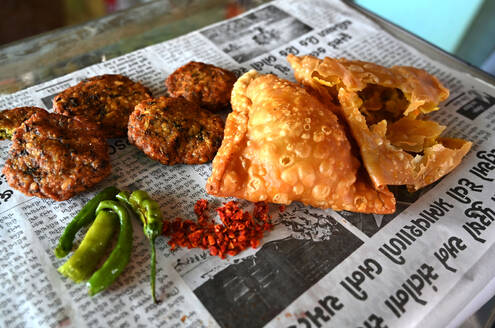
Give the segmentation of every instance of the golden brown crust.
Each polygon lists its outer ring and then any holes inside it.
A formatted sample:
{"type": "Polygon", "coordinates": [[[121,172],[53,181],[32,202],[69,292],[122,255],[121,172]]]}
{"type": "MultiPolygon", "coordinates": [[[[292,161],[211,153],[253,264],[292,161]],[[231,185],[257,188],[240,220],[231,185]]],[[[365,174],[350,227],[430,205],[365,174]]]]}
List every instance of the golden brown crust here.
{"type": "Polygon", "coordinates": [[[92,123],[43,111],[39,111],[21,125],[14,133],[12,146],[9,152],[9,156],[2,171],[6,178],[9,185],[25,194],[42,198],[51,198],[58,201],[65,200],[93,186],[110,174],[111,169],[107,145],[97,126],[92,123]]]}
{"type": "Polygon", "coordinates": [[[395,66],[388,68],[373,63],[356,60],[352,61],[344,58],[336,59],[327,57],[322,60],[312,56],[297,57],[293,55],[286,57],[295,71],[296,80],[308,86],[308,81],[312,79],[321,84],[332,87],[337,91],[341,88],[357,93],[372,85],[378,85],[386,88],[399,89],[408,101],[408,105],[401,114],[415,118],[421,113],[427,113],[437,109],[438,104],[448,98],[449,92],[435,77],[420,69],[406,66],[395,66]],[[311,76],[306,76],[312,67],[311,76]]]}
{"type": "Polygon", "coordinates": [[[169,93],[172,97],[182,97],[196,104],[213,112],[217,112],[226,109],[230,107],[230,100],[232,88],[236,80],[235,74],[229,71],[212,65],[199,62],[191,62],[181,67],[171,74],[165,82],[169,93]]]}
{"type": "Polygon", "coordinates": [[[220,117],[182,98],[172,98],[163,97],[145,101],[137,105],[129,120],[128,135],[129,141],[135,145],[151,158],[167,165],[172,165],[181,163],[190,164],[199,164],[211,161],[215,155],[222,141],[224,124],[220,117]]]}
{"type": "Polygon", "coordinates": [[[446,127],[439,124],[433,121],[427,120],[420,120],[418,119],[414,120],[407,117],[403,117],[397,121],[391,123],[387,126],[386,137],[390,142],[391,144],[408,152],[419,153],[423,152],[424,149],[432,146],[437,143],[437,139],[446,127]]]}
{"type": "Polygon", "coordinates": [[[46,113],[45,109],[37,107],[19,107],[12,109],[8,110],[4,110],[0,112],[0,140],[11,139],[14,131],[17,128],[34,114],[41,111],[46,113]]]}
{"type": "Polygon", "coordinates": [[[208,180],[206,188],[208,193],[219,196],[232,196],[253,201],[265,201],[289,205],[293,201],[299,201],[317,207],[371,213],[392,213],[395,209],[395,199],[386,187],[379,191],[375,190],[358,172],[359,162],[351,153],[351,146],[337,118],[324,105],[298,85],[271,75],[260,75],[253,70],[242,76],[235,84],[232,94],[232,111],[227,118],[224,140],[213,162],[212,174],[208,180]]]}
{"type": "Polygon", "coordinates": [[[454,142],[445,142],[438,137],[445,127],[431,121],[417,120],[418,116],[437,109],[438,102],[446,99],[448,92],[437,79],[424,71],[410,67],[396,67],[388,68],[366,62],[327,58],[321,60],[311,56],[299,57],[289,56],[288,59],[295,71],[296,79],[324,98],[328,98],[328,94],[337,95],[339,112],[349,126],[353,136],[359,147],[363,162],[375,187],[379,189],[387,185],[399,185],[406,184],[411,190],[416,190],[437,180],[455,168],[470,149],[472,143],[458,139],[454,142]],[[322,92],[322,85],[328,89],[322,92]]]}
{"type": "Polygon", "coordinates": [[[87,79],[72,87],[65,90],[54,98],[53,103],[53,107],[55,112],[63,115],[79,117],[96,123],[101,129],[107,138],[124,137],[127,133],[127,125],[130,114],[138,103],[144,100],[151,98],[151,92],[141,84],[133,81],[126,77],[121,75],[102,75],[87,79]]]}

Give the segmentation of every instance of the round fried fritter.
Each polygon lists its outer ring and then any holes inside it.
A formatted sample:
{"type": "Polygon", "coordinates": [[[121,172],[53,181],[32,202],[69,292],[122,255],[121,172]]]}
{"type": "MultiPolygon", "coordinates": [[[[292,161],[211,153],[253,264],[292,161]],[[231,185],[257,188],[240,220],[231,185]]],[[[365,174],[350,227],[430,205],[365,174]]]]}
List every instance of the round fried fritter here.
{"type": "Polygon", "coordinates": [[[181,96],[194,103],[213,112],[217,112],[230,107],[230,99],[233,86],[237,78],[235,74],[229,71],[212,65],[199,62],[191,62],[181,67],[169,76],[165,82],[169,92],[172,97],[177,97],[181,96]]]}
{"type": "Polygon", "coordinates": [[[46,112],[37,112],[15,130],[9,155],[2,172],[5,176],[9,185],[28,195],[54,199],[60,201],[65,200],[93,186],[110,174],[111,169],[106,141],[96,124],[78,119],[46,112]]]}
{"type": "Polygon", "coordinates": [[[212,160],[221,144],[223,136],[224,122],[220,117],[182,98],[174,98],[160,97],[160,98],[143,102],[137,105],[129,120],[128,133],[129,141],[135,145],[151,158],[167,165],[172,165],[180,163],[191,164],[205,163],[212,160]]]}
{"type": "Polygon", "coordinates": [[[0,140],[11,139],[14,131],[17,128],[34,114],[41,111],[46,113],[45,109],[37,107],[19,107],[12,109],[8,110],[4,110],[0,112],[0,140]]]}
{"type": "Polygon", "coordinates": [[[126,77],[121,75],[101,75],[84,80],[78,84],[65,90],[54,98],[53,105],[55,112],[68,116],[84,117],[87,121],[92,121],[99,125],[107,138],[122,137],[126,135],[129,116],[136,104],[144,100],[151,98],[151,92],[141,84],[133,81],[126,77]]]}

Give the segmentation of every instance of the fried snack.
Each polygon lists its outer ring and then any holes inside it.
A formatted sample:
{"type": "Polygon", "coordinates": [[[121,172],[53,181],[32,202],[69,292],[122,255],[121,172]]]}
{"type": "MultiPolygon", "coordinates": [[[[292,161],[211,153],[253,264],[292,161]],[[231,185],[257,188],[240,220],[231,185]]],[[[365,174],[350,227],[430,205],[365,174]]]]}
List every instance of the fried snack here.
{"type": "Polygon", "coordinates": [[[145,101],[137,105],[129,120],[128,135],[129,141],[137,146],[149,157],[166,165],[172,165],[181,163],[190,164],[199,164],[211,161],[222,143],[224,123],[220,117],[182,98],[172,98],[162,97],[156,99],[145,101]]]}
{"type": "Polygon", "coordinates": [[[211,65],[198,62],[191,62],[181,67],[169,76],[165,82],[169,93],[173,97],[182,97],[194,103],[213,112],[221,111],[230,107],[230,102],[231,92],[236,79],[235,74],[227,70],[211,65]]]}
{"type": "Polygon", "coordinates": [[[5,176],[9,185],[27,195],[53,199],[59,201],[65,200],[93,186],[110,174],[111,169],[108,152],[108,148],[104,138],[99,129],[94,123],[43,111],[39,111],[15,130],[9,155],[2,172],[5,176]]]}
{"type": "Polygon", "coordinates": [[[53,103],[53,107],[56,113],[62,114],[68,116],[82,117],[89,121],[95,122],[101,129],[107,138],[125,137],[127,133],[127,127],[129,116],[137,104],[142,101],[147,99],[151,99],[151,92],[141,84],[133,81],[126,77],[121,75],[102,75],[87,79],[72,87],[65,90],[54,98],[53,103]]]}
{"type": "Polygon", "coordinates": [[[294,70],[296,79],[328,102],[339,105],[330,107],[346,121],[360,149],[363,162],[375,187],[379,189],[386,185],[407,185],[410,190],[417,190],[437,180],[454,169],[470,149],[472,143],[464,140],[438,137],[446,127],[433,122],[419,119],[425,114],[438,109],[438,103],[446,99],[449,93],[435,77],[422,70],[410,67],[396,66],[389,68],[366,62],[327,58],[322,60],[311,56],[297,57],[289,54],[288,59],[294,70]]]}
{"type": "Polygon", "coordinates": [[[0,112],[0,140],[11,139],[14,131],[17,128],[34,114],[40,111],[45,112],[45,110],[41,108],[37,107],[20,107],[8,110],[4,110],[0,112]]]}
{"type": "Polygon", "coordinates": [[[353,156],[350,144],[343,129],[335,115],[328,111],[327,107],[307,92],[300,86],[272,75],[261,75],[254,71],[250,71],[242,76],[235,84],[232,94],[232,104],[233,112],[228,115],[222,144],[213,162],[212,174],[208,179],[206,187],[208,193],[218,196],[232,196],[249,200],[254,202],[265,201],[282,204],[289,204],[294,200],[318,207],[369,213],[392,213],[395,209],[395,200],[393,194],[385,187],[380,190],[375,190],[365,176],[359,173],[360,164],[357,158],[353,156]]]}

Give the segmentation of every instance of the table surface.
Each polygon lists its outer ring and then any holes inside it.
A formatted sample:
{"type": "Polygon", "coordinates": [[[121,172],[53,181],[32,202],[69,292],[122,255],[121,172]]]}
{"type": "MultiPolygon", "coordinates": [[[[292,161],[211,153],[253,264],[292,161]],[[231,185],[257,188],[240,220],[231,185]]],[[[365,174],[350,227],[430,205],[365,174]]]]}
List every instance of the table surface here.
{"type": "MultiPolygon", "coordinates": [[[[59,29],[0,47],[0,94],[10,94],[83,68],[133,51],[154,44],[171,39],[227,18],[227,5],[232,4],[232,0],[163,0],[152,2],[126,10],[120,11],[107,16],[78,25],[59,29]]],[[[244,11],[269,1],[264,0],[242,1],[244,11]]]]}
{"type": "MultiPolygon", "coordinates": [[[[231,0],[163,0],[152,2],[78,25],[56,30],[0,47],[0,94],[10,94],[83,68],[133,51],[147,46],[171,39],[227,18],[226,9],[231,0]]],[[[490,75],[462,61],[391,23],[367,11],[348,0],[343,1],[365,14],[397,38],[420,50],[426,55],[451,67],[468,73],[495,85],[495,79],[490,75]]],[[[243,1],[244,11],[269,1],[263,0],[243,1]]],[[[487,311],[492,312],[493,306],[488,306],[481,314],[479,310],[475,315],[485,316],[487,311]]],[[[488,304],[495,304],[495,297],[488,304]]],[[[486,326],[482,324],[477,327],[486,326]]]]}
{"type": "MultiPolygon", "coordinates": [[[[229,0],[163,0],[152,2],[78,25],[59,29],[0,47],[0,94],[9,94],[72,72],[77,70],[133,51],[144,47],[171,39],[227,18],[227,5],[233,2],[229,0]]],[[[421,50],[427,55],[452,67],[469,73],[479,78],[495,84],[495,79],[490,75],[458,59],[417,37],[359,7],[349,0],[343,1],[363,12],[396,37],[421,50]]],[[[243,9],[248,10],[268,0],[256,0],[254,1],[242,1],[243,9]]]]}

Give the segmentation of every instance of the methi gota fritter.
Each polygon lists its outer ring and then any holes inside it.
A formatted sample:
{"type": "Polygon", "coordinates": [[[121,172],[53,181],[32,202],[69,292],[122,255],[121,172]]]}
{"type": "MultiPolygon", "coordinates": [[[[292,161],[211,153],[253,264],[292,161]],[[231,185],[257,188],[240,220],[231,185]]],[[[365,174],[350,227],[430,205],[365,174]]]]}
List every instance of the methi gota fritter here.
{"type": "Polygon", "coordinates": [[[182,97],[200,106],[213,112],[218,112],[230,108],[230,101],[232,88],[237,78],[234,73],[219,67],[199,62],[191,62],[179,68],[168,77],[166,81],[166,85],[169,93],[172,97],[182,97]]]}
{"type": "Polygon", "coordinates": [[[107,74],[86,79],[76,85],[65,90],[56,96],[53,101],[53,108],[56,113],[72,117],[81,117],[89,121],[95,122],[102,130],[106,138],[126,137],[127,133],[127,128],[129,116],[137,104],[146,99],[151,99],[151,92],[145,87],[141,83],[135,82],[122,75],[113,75],[107,74]]]}
{"type": "Polygon", "coordinates": [[[359,212],[390,213],[395,212],[395,200],[393,194],[385,188],[375,189],[360,169],[360,163],[357,157],[353,155],[350,143],[343,127],[336,116],[326,106],[300,86],[272,75],[261,75],[255,71],[250,71],[242,76],[235,84],[232,94],[232,112],[227,119],[223,142],[213,162],[212,174],[207,183],[207,192],[213,195],[227,197],[232,196],[249,200],[255,202],[264,201],[289,205],[293,201],[299,201],[312,206],[359,212]]]}
{"type": "Polygon", "coordinates": [[[403,66],[397,66],[386,68],[372,63],[342,59],[326,58],[322,60],[312,56],[297,57],[289,54],[288,59],[295,72],[296,79],[321,100],[327,103],[332,110],[340,116],[349,127],[353,137],[359,147],[363,163],[375,187],[379,189],[387,185],[407,185],[410,190],[417,190],[439,179],[454,169],[471,148],[472,143],[461,139],[439,137],[445,127],[433,121],[424,119],[424,115],[438,109],[438,104],[449,96],[449,92],[435,77],[420,69],[403,66]]]}
{"type": "Polygon", "coordinates": [[[145,101],[137,105],[129,120],[128,135],[129,141],[138,147],[149,157],[165,165],[184,164],[199,164],[206,163],[212,160],[221,144],[223,135],[224,123],[220,117],[183,98],[173,98],[161,97],[156,99],[145,101]]]}
{"type": "Polygon", "coordinates": [[[37,107],[19,107],[12,109],[4,110],[0,112],[0,140],[11,139],[14,131],[16,128],[20,127],[22,123],[28,119],[34,114],[41,111],[46,113],[45,109],[37,107]]]}
{"type": "Polygon", "coordinates": [[[59,201],[65,200],[93,186],[110,174],[111,168],[107,145],[103,136],[96,124],[44,111],[39,111],[22,124],[14,133],[8,158],[2,172],[5,176],[9,185],[27,195],[53,199],[59,201]]]}
{"type": "Polygon", "coordinates": [[[55,252],[58,257],[67,255],[72,248],[75,235],[80,228],[93,223],[78,249],[58,271],[77,282],[88,280],[89,292],[93,295],[106,289],[122,273],[130,259],[133,238],[128,209],[141,218],[144,233],[151,243],[151,288],[153,300],[158,301],[155,294],[156,262],[154,241],[161,234],[169,236],[171,246],[208,248],[211,255],[232,256],[249,247],[257,247],[265,231],[273,229],[266,202],[289,204],[294,201],[317,207],[366,213],[389,214],[395,211],[395,198],[386,185],[407,185],[410,190],[416,190],[437,180],[455,168],[470,149],[471,143],[465,140],[439,137],[446,127],[425,118],[450,94],[436,78],[424,71],[410,67],[385,68],[371,63],[328,58],[321,60],[311,56],[299,57],[290,55],[288,59],[294,69],[298,84],[270,75],[262,75],[254,71],[246,73],[236,83],[232,73],[211,65],[192,62],[179,69],[166,80],[172,98],[162,97],[154,100],[145,87],[121,75],[104,75],[88,79],[60,93],[54,100],[55,115],[37,107],[22,107],[0,113],[0,138],[13,136],[9,156],[2,171],[9,185],[28,195],[62,201],[94,186],[110,174],[111,170],[106,138],[125,136],[151,158],[166,165],[207,163],[214,158],[212,172],[205,188],[214,196],[243,198],[256,203],[253,217],[245,213],[232,201],[217,209],[223,225],[207,219],[205,199],[195,205],[198,223],[188,220],[163,221],[159,205],[145,191],[121,192],[113,187],[107,188],[86,205],[65,230],[55,252]],[[117,230],[120,222],[119,236],[114,248],[100,269],[96,270],[117,230]],[[229,107],[233,109],[224,128],[223,119],[209,111],[220,111],[229,107]]]}
{"type": "Polygon", "coordinates": [[[286,204],[296,201],[318,207],[369,213],[391,214],[395,209],[395,200],[387,185],[406,185],[411,190],[416,190],[437,180],[454,169],[470,149],[471,143],[465,140],[440,137],[446,127],[425,118],[427,114],[438,109],[438,104],[449,96],[449,92],[435,77],[420,69],[398,66],[387,68],[372,63],[329,58],[319,59],[311,56],[297,57],[289,54],[288,60],[293,67],[298,85],[271,75],[263,76],[253,71],[245,74],[234,85],[235,74],[221,68],[198,62],[191,62],[176,70],[166,81],[170,97],[152,98],[148,89],[122,75],[105,75],[89,78],[54,97],[54,111],[67,116],[66,120],[40,110],[22,124],[31,114],[27,108],[13,110],[17,119],[12,125],[7,114],[5,121],[11,130],[22,123],[16,131],[10,159],[4,169],[10,185],[28,194],[62,200],[90,187],[108,175],[110,171],[104,138],[124,136],[151,158],[166,165],[207,163],[214,158],[212,173],[206,187],[209,193],[219,196],[233,196],[253,201],[264,201],[286,204]],[[221,118],[209,111],[220,111],[230,106],[234,110],[228,117],[224,135],[224,124],[221,118]]]}

